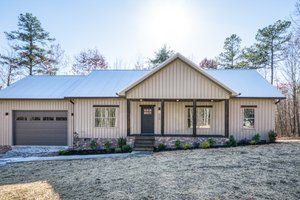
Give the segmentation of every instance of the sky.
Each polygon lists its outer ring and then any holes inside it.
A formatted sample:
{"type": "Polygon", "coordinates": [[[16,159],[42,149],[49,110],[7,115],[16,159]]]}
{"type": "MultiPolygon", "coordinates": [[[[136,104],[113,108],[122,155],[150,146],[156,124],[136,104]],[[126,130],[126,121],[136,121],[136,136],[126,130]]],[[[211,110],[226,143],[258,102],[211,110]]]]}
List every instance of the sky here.
{"type": "Polygon", "coordinates": [[[222,50],[225,38],[235,33],[242,38],[242,46],[249,46],[254,43],[257,30],[274,23],[278,20],[290,20],[295,8],[296,0],[159,0],[51,0],[0,0],[0,48],[7,48],[7,41],[3,32],[17,30],[18,14],[30,12],[40,20],[44,29],[59,43],[67,56],[70,60],[83,49],[96,48],[105,56],[111,68],[133,68],[137,60],[144,61],[154,56],[154,52],[165,44],[198,64],[204,58],[215,58],[222,50]]]}

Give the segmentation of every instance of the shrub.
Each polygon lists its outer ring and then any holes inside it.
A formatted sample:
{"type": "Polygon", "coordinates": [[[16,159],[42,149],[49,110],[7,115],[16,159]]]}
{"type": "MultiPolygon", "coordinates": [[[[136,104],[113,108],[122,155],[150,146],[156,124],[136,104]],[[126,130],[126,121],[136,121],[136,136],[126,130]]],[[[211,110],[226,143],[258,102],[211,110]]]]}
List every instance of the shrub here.
{"type": "Polygon", "coordinates": [[[210,148],[210,143],[207,141],[205,141],[201,143],[200,147],[204,149],[206,149],[210,148]]]}
{"type": "Polygon", "coordinates": [[[211,147],[215,145],[216,143],[216,141],[212,138],[208,138],[208,142],[210,146],[211,147]]]}
{"type": "Polygon", "coordinates": [[[183,147],[184,150],[187,150],[192,148],[192,145],[190,144],[184,144],[183,147]]]}
{"type": "Polygon", "coordinates": [[[67,155],[68,153],[68,151],[66,150],[59,150],[58,153],[60,155],[67,155]]]}
{"type": "Polygon", "coordinates": [[[128,145],[126,144],[121,147],[122,152],[131,152],[131,147],[128,145]]]}
{"type": "Polygon", "coordinates": [[[125,145],[127,144],[126,138],[121,137],[123,138],[118,138],[118,147],[120,147],[120,148],[125,145]]]}
{"type": "Polygon", "coordinates": [[[158,151],[162,151],[166,150],[166,145],[162,143],[158,145],[157,149],[158,151]]]}
{"type": "Polygon", "coordinates": [[[245,145],[249,145],[250,143],[250,141],[245,138],[245,139],[240,140],[238,143],[238,145],[243,145],[241,146],[245,145]]]}
{"type": "Polygon", "coordinates": [[[226,146],[230,147],[234,147],[237,146],[237,143],[233,135],[230,136],[228,141],[226,141],[226,146]]]}
{"type": "Polygon", "coordinates": [[[119,147],[118,147],[116,148],[115,149],[115,153],[121,153],[122,151],[123,150],[119,147]]]}
{"type": "Polygon", "coordinates": [[[181,149],[181,147],[182,145],[180,140],[176,140],[175,143],[176,150],[177,149],[181,149]]]}
{"type": "Polygon", "coordinates": [[[90,142],[90,147],[92,150],[96,150],[98,146],[97,141],[94,139],[93,138],[90,142]]]}
{"type": "Polygon", "coordinates": [[[107,152],[111,152],[112,148],[112,146],[111,142],[107,141],[104,146],[104,147],[106,151],[107,152]]]}
{"type": "Polygon", "coordinates": [[[250,143],[252,145],[256,145],[257,143],[257,141],[255,140],[251,140],[250,143]]]}
{"type": "Polygon", "coordinates": [[[274,143],[276,139],[277,135],[277,133],[276,132],[271,130],[271,132],[270,130],[268,134],[270,143],[274,143]]]}
{"type": "Polygon", "coordinates": [[[195,148],[199,148],[200,144],[197,142],[193,142],[192,147],[195,148]]]}
{"type": "Polygon", "coordinates": [[[259,143],[260,141],[260,134],[259,133],[255,134],[252,138],[252,140],[256,141],[256,143],[259,143]]]}

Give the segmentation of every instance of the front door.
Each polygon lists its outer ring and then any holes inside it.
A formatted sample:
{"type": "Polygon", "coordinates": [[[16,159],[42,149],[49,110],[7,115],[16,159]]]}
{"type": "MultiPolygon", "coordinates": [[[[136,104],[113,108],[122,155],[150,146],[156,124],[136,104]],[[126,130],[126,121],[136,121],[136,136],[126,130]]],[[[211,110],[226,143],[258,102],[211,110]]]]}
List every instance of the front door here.
{"type": "Polygon", "coordinates": [[[154,106],[144,105],[142,106],[141,107],[141,134],[144,135],[153,135],[154,133],[154,106]]]}

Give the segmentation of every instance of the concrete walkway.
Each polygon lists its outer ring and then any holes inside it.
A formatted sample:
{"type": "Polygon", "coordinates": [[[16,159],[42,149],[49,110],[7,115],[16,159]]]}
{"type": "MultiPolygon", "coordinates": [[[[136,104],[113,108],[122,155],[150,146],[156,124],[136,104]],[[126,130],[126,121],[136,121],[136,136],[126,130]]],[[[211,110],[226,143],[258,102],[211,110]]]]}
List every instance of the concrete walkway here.
{"type": "Polygon", "coordinates": [[[0,158],[0,166],[3,165],[17,163],[25,162],[42,161],[58,161],[73,160],[88,159],[92,159],[111,158],[121,158],[134,157],[138,157],[151,156],[153,152],[134,151],[130,153],[108,154],[88,155],[77,155],[63,156],[59,156],[39,157],[18,157],[4,158],[0,158]]]}

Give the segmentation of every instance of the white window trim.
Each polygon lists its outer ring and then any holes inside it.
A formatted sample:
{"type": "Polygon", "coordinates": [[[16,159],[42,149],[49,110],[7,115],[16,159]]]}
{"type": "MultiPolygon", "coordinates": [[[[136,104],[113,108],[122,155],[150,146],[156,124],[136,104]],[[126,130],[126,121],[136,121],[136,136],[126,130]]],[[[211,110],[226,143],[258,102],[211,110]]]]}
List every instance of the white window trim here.
{"type": "Polygon", "coordinates": [[[114,129],[118,128],[119,125],[118,124],[119,108],[117,107],[112,106],[110,107],[102,106],[104,107],[99,106],[101,107],[94,107],[93,112],[94,110],[93,115],[93,122],[94,128],[99,129],[114,129]],[[98,108],[112,108],[116,109],[115,113],[116,117],[115,115],[116,122],[115,123],[115,127],[104,127],[96,126],[96,109],[98,108]]]}

